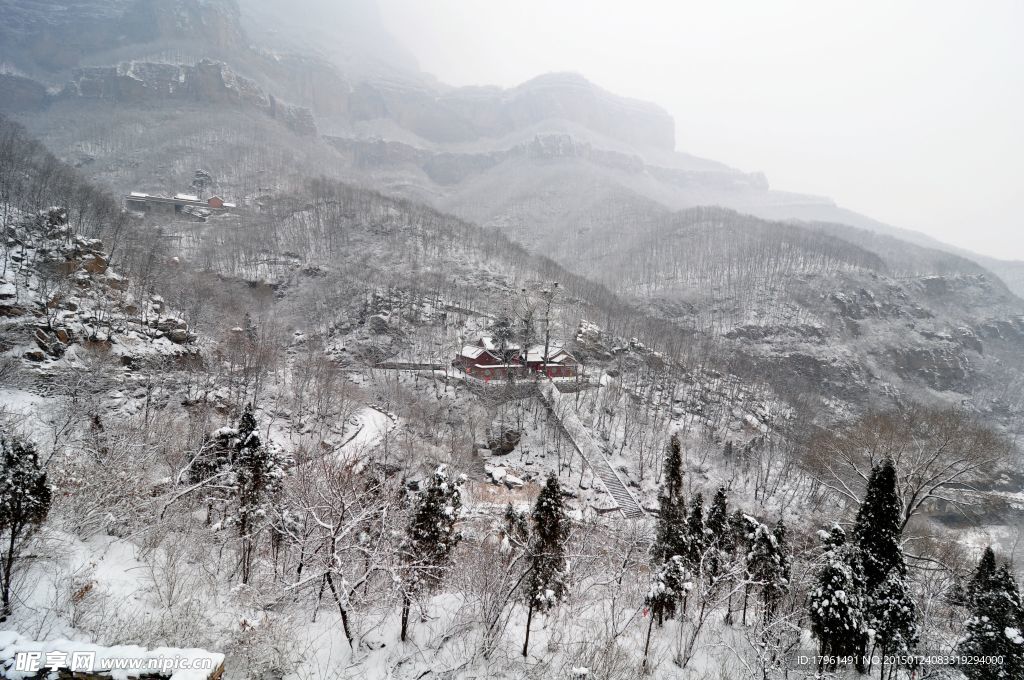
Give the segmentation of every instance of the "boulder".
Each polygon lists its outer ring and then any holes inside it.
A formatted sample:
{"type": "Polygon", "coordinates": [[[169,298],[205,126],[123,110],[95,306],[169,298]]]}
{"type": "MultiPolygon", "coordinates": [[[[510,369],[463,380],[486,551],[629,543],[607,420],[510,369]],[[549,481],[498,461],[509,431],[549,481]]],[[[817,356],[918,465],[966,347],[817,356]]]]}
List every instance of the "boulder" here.
{"type": "Polygon", "coordinates": [[[158,321],[155,325],[156,328],[162,332],[168,334],[174,331],[187,331],[187,323],[182,319],[173,317],[169,317],[158,321]]]}
{"type": "Polygon", "coordinates": [[[510,489],[514,489],[523,487],[525,483],[523,480],[518,477],[508,474],[506,474],[503,480],[504,484],[510,489]]]}
{"type": "Polygon", "coordinates": [[[108,268],[108,262],[103,256],[94,254],[84,259],[82,265],[85,270],[86,271],[92,274],[104,274],[108,268]]]}
{"type": "Polygon", "coordinates": [[[504,431],[499,437],[488,440],[488,447],[494,455],[506,455],[515,450],[520,441],[521,433],[515,430],[508,429],[504,431]]]}

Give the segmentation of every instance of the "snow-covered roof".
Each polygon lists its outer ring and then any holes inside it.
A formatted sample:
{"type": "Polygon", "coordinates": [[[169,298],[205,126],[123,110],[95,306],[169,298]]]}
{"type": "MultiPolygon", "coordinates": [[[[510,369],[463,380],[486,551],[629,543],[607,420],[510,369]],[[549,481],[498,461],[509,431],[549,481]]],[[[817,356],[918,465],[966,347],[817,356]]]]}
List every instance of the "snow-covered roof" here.
{"type": "MultiPolygon", "coordinates": [[[[494,338],[489,336],[480,337],[479,345],[489,351],[499,350],[501,347],[501,343],[494,338]]],[[[517,344],[506,341],[504,348],[508,351],[518,351],[521,347],[517,344]]]]}
{"type": "Polygon", "coordinates": [[[199,197],[196,195],[187,194],[179,193],[173,197],[178,200],[195,201],[199,201],[199,197]]]}
{"type": "Polygon", "coordinates": [[[460,353],[460,356],[468,359],[475,359],[477,358],[486,351],[484,348],[475,346],[468,345],[463,347],[460,353]]]}
{"type": "MultiPolygon", "coordinates": [[[[561,344],[551,344],[548,346],[547,361],[557,363],[565,360],[570,357],[561,344]]],[[[527,362],[541,362],[544,358],[544,345],[534,345],[529,348],[527,352],[527,362]]]]}
{"type": "Polygon", "coordinates": [[[142,198],[147,198],[150,196],[146,193],[138,192],[131,192],[130,195],[131,197],[142,198]]]}
{"type": "Polygon", "coordinates": [[[228,202],[224,202],[224,204],[223,204],[225,208],[234,208],[238,207],[236,203],[228,202]]]}

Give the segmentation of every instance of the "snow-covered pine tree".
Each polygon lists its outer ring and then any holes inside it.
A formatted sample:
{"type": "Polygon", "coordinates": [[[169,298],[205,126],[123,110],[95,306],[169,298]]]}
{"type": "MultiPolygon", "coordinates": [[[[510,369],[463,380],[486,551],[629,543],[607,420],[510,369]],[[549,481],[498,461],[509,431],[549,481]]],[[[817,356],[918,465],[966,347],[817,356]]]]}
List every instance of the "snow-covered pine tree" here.
{"type": "Polygon", "coordinates": [[[901,575],[907,574],[901,544],[902,503],[897,488],[897,474],[893,460],[888,458],[882,463],[874,467],[869,478],[864,498],[857,515],[854,527],[854,539],[859,551],[865,580],[866,592],[869,599],[888,577],[890,571],[894,569],[901,575]]]}
{"type": "Polygon", "coordinates": [[[189,481],[194,485],[207,491],[207,519],[209,523],[215,505],[223,511],[223,521],[216,523],[217,528],[235,527],[241,540],[241,559],[240,572],[242,583],[249,583],[257,536],[267,525],[271,516],[272,505],[279,496],[291,461],[273,449],[264,445],[258,433],[253,406],[249,403],[243,412],[236,427],[224,427],[206,436],[200,453],[191,463],[187,470],[189,481]]]}
{"type": "Polygon", "coordinates": [[[787,529],[781,516],[773,530],[774,535],[780,560],[779,579],[780,585],[785,591],[789,590],[792,573],[792,558],[788,542],[787,529]]]}
{"type": "Polygon", "coordinates": [[[6,620],[11,612],[12,585],[16,560],[20,554],[25,542],[45,519],[50,509],[52,494],[45,471],[41,469],[39,458],[34,445],[0,433],[0,532],[3,548],[0,578],[0,595],[2,607],[0,611],[0,621],[6,620]]]}
{"type": "MultiPolygon", "coordinates": [[[[746,558],[750,550],[755,533],[761,524],[738,508],[730,517],[729,525],[735,548],[734,558],[743,558],[746,584],[744,583],[742,608],[743,624],[746,625],[746,617],[751,586],[751,578],[749,572],[749,565],[746,558]]],[[[732,605],[730,597],[729,608],[726,618],[726,624],[732,624],[732,605]]]]}
{"type": "Polygon", "coordinates": [[[645,604],[648,610],[649,619],[644,652],[644,665],[646,665],[653,625],[656,617],[660,625],[664,618],[674,618],[680,600],[693,588],[692,576],[686,567],[681,556],[676,555],[663,562],[657,569],[652,572],[651,585],[645,600],[645,604]]]}
{"type": "Polygon", "coordinates": [[[844,530],[836,523],[829,532],[819,532],[824,544],[824,550],[814,586],[809,595],[808,605],[812,633],[819,642],[819,649],[821,657],[852,656],[859,654],[863,648],[867,632],[862,578],[844,530]]]}
{"type": "Polygon", "coordinates": [[[885,655],[906,655],[917,643],[919,638],[916,620],[916,606],[908,590],[905,577],[894,568],[874,594],[870,607],[872,626],[875,632],[875,646],[885,655]]]}
{"type": "Polygon", "coordinates": [[[709,545],[713,550],[709,567],[709,575],[716,579],[735,550],[735,538],[730,528],[730,518],[728,512],[728,502],[727,493],[725,487],[720,487],[717,491],[710,506],[705,524],[709,545]]]}
{"type": "Polygon", "coordinates": [[[976,593],[973,603],[972,614],[965,625],[965,636],[958,647],[958,654],[964,656],[1001,657],[1002,664],[971,664],[962,666],[960,670],[970,680],[1019,680],[1024,677],[1024,608],[1016,581],[1007,566],[1003,565],[996,569],[985,588],[976,593]]]}
{"type": "Polygon", "coordinates": [[[677,435],[673,435],[667,447],[663,464],[663,479],[658,493],[659,505],[654,541],[651,547],[651,592],[655,596],[649,599],[648,605],[652,618],[656,616],[660,626],[666,617],[671,618],[675,615],[678,603],[684,595],[682,589],[671,586],[676,580],[674,576],[682,565],[685,549],[685,508],[682,497],[682,466],[681,445],[677,435]]]}
{"type": "Polygon", "coordinates": [[[452,477],[445,466],[441,465],[436,470],[417,498],[402,547],[405,565],[405,579],[403,585],[403,601],[400,639],[404,642],[407,638],[410,609],[414,597],[439,585],[443,580],[453,553],[462,537],[456,526],[462,506],[461,487],[466,479],[464,475],[452,477]]]}
{"type": "Polygon", "coordinates": [[[732,538],[729,534],[728,496],[725,487],[719,487],[710,505],[705,523],[710,542],[717,547],[722,547],[727,541],[731,542],[732,538]]]}
{"type": "Polygon", "coordinates": [[[964,592],[964,605],[972,607],[978,594],[986,592],[991,589],[993,580],[996,575],[997,567],[994,553],[991,546],[987,546],[983,552],[978,564],[964,592]]]}
{"type": "Polygon", "coordinates": [[[514,339],[516,334],[515,322],[508,314],[504,313],[498,317],[491,328],[491,335],[496,342],[500,350],[504,352],[514,339]]]}
{"type": "Polygon", "coordinates": [[[754,533],[753,540],[747,558],[747,570],[752,584],[760,592],[763,616],[765,622],[773,620],[778,605],[782,597],[789,589],[787,574],[788,556],[783,555],[774,532],[766,525],[760,524],[754,533]]]}
{"type": "Polygon", "coordinates": [[[691,500],[690,508],[686,518],[685,549],[684,558],[689,568],[695,573],[701,572],[705,569],[702,565],[708,544],[708,540],[704,518],[703,497],[702,493],[697,493],[691,500]]]}
{"type": "Polygon", "coordinates": [[[558,604],[565,596],[567,589],[565,580],[566,558],[566,544],[569,533],[569,521],[564,509],[561,487],[556,474],[550,472],[539,494],[532,513],[533,535],[529,553],[530,567],[525,593],[528,609],[523,654],[525,658],[528,654],[530,627],[534,611],[546,612],[558,604]]]}
{"type": "Polygon", "coordinates": [[[683,497],[683,478],[681,444],[677,435],[673,434],[667,447],[663,467],[663,479],[658,493],[659,506],[655,540],[652,555],[655,562],[663,563],[675,555],[683,556],[685,549],[685,507],[683,497]]]}
{"type": "Polygon", "coordinates": [[[653,574],[651,587],[646,599],[652,618],[656,616],[659,620],[673,617],[679,601],[692,587],[692,578],[690,573],[686,568],[680,556],[675,556],[665,562],[660,569],[653,574]]]}
{"type": "Polygon", "coordinates": [[[729,529],[732,537],[732,541],[737,553],[744,555],[748,552],[750,546],[755,532],[760,524],[756,520],[745,513],[741,509],[737,509],[729,516],[729,529]]]}
{"type": "Polygon", "coordinates": [[[528,543],[530,531],[527,512],[517,510],[510,502],[506,508],[504,515],[504,523],[502,529],[502,552],[508,552],[516,547],[525,548],[528,543]]]}
{"type": "Polygon", "coordinates": [[[911,601],[906,583],[907,569],[901,545],[902,525],[902,502],[897,486],[897,473],[893,460],[888,458],[873,468],[855,521],[854,532],[858,560],[863,574],[866,603],[866,615],[868,627],[876,631],[875,645],[884,650],[893,651],[916,641],[916,609],[911,601]],[[890,640],[887,635],[896,635],[890,640]]]}
{"type": "Polygon", "coordinates": [[[249,583],[257,536],[267,524],[272,503],[280,494],[288,465],[288,461],[268,447],[264,446],[257,431],[257,424],[251,403],[246,408],[240,420],[231,464],[233,471],[233,481],[238,503],[237,513],[226,522],[236,525],[242,541],[241,583],[249,583]]]}

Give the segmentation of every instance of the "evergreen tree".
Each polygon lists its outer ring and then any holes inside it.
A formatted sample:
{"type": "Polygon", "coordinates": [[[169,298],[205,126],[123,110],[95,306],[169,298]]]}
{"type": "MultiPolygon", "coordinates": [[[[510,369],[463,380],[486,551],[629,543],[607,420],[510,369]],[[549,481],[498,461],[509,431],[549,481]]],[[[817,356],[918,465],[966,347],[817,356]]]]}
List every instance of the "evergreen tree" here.
{"type": "Polygon", "coordinates": [[[979,590],[974,597],[972,614],[965,626],[965,636],[958,648],[958,654],[965,656],[1002,657],[1003,664],[965,665],[960,669],[969,680],[1019,680],[1024,677],[1024,608],[1016,581],[1005,565],[996,569],[983,590],[979,590]]]}
{"type": "Polygon", "coordinates": [[[516,336],[516,331],[515,324],[508,314],[502,314],[495,322],[491,329],[491,333],[493,338],[497,344],[498,348],[503,355],[516,336]]]}
{"type": "Polygon", "coordinates": [[[502,532],[502,552],[509,552],[516,546],[525,547],[529,539],[529,526],[527,513],[517,511],[510,502],[506,508],[504,515],[504,524],[502,532]]]}
{"type": "Polygon", "coordinates": [[[729,525],[733,543],[736,547],[737,551],[745,555],[748,550],[754,537],[754,533],[761,524],[745,513],[739,508],[730,515],[729,525]]]}
{"type": "Polygon", "coordinates": [[[242,562],[241,577],[242,583],[248,583],[251,576],[252,563],[256,544],[254,539],[267,523],[272,503],[280,494],[288,463],[284,458],[263,444],[257,432],[257,426],[252,405],[248,405],[240,420],[231,464],[233,471],[233,483],[238,502],[237,513],[226,523],[236,525],[242,541],[242,562]]]}
{"type": "Polygon", "coordinates": [[[710,543],[715,546],[728,551],[725,547],[733,542],[729,529],[728,497],[725,487],[719,487],[711,503],[705,523],[710,543]]]}
{"type": "Polygon", "coordinates": [[[524,658],[528,655],[530,628],[534,611],[547,612],[565,598],[567,587],[565,581],[566,557],[566,544],[569,532],[569,521],[564,509],[562,493],[557,476],[549,472],[545,485],[541,490],[533,510],[533,539],[530,549],[530,569],[526,591],[528,612],[523,650],[524,658]]]}
{"type": "MultiPolygon", "coordinates": [[[[730,530],[735,548],[734,558],[744,557],[745,579],[742,610],[743,614],[743,623],[746,624],[746,616],[751,585],[751,579],[749,571],[749,565],[746,560],[756,531],[761,524],[738,509],[730,517],[730,530]]],[[[732,605],[730,597],[729,608],[726,618],[726,623],[732,624],[732,605]]]]}
{"type": "Polygon", "coordinates": [[[975,571],[970,580],[964,592],[964,604],[972,607],[978,594],[989,591],[992,587],[993,581],[996,575],[997,567],[994,553],[991,547],[987,546],[984,551],[975,571]]]}
{"type": "Polygon", "coordinates": [[[710,575],[716,579],[735,550],[735,537],[730,526],[730,517],[728,513],[728,501],[725,487],[720,487],[717,491],[710,507],[705,525],[709,543],[713,550],[711,554],[710,575]]]}
{"type": "Polygon", "coordinates": [[[5,620],[11,613],[11,601],[14,566],[26,539],[30,537],[48,515],[52,498],[52,491],[47,482],[47,475],[41,468],[37,451],[32,444],[0,434],[0,535],[3,547],[0,581],[0,621],[5,620]]]}
{"type": "Polygon", "coordinates": [[[780,561],[779,572],[779,583],[784,592],[788,591],[791,579],[792,559],[787,537],[787,530],[781,516],[773,530],[780,561]]]}
{"type": "Polygon", "coordinates": [[[918,642],[918,629],[916,623],[916,607],[909,593],[904,577],[893,568],[872,599],[870,616],[875,634],[876,645],[884,655],[893,654],[907,654],[918,642]]]}
{"type": "Polygon", "coordinates": [[[660,621],[666,618],[671,618],[675,616],[679,602],[693,587],[692,576],[680,556],[674,556],[661,565],[661,567],[652,573],[651,586],[645,599],[652,621],[656,618],[660,621]]]}
{"type": "Polygon", "coordinates": [[[663,562],[658,568],[652,571],[651,587],[645,599],[645,603],[650,617],[646,637],[644,652],[644,665],[646,666],[652,630],[655,619],[661,622],[666,618],[674,618],[680,600],[686,596],[693,587],[692,577],[685,565],[681,556],[676,555],[663,562]]]}
{"type": "Polygon", "coordinates": [[[854,528],[857,550],[856,558],[863,574],[868,628],[876,631],[875,644],[885,650],[894,650],[908,647],[916,642],[916,611],[905,582],[907,570],[901,545],[902,523],[902,503],[897,486],[897,473],[893,460],[889,458],[873,468],[866,487],[865,496],[857,515],[854,528]]]}
{"type": "Polygon", "coordinates": [[[648,604],[652,617],[656,616],[660,625],[666,616],[670,618],[675,615],[678,602],[685,594],[676,584],[676,575],[682,567],[685,548],[685,508],[682,497],[682,487],[683,483],[681,445],[677,435],[673,435],[667,447],[663,467],[663,480],[658,494],[659,506],[654,542],[651,547],[651,572],[652,576],[651,593],[648,604]]]}
{"type": "Polygon", "coordinates": [[[220,507],[223,512],[223,521],[216,524],[215,528],[235,527],[241,540],[241,559],[240,572],[242,583],[249,583],[258,534],[266,527],[272,514],[271,510],[279,498],[287,471],[292,461],[271,448],[265,447],[259,436],[253,406],[249,403],[243,412],[236,427],[224,427],[206,436],[200,453],[188,468],[189,481],[197,486],[207,482],[207,523],[211,521],[214,505],[220,507]]]}
{"type": "Polygon", "coordinates": [[[762,523],[754,533],[752,544],[747,557],[747,569],[751,582],[760,591],[764,618],[767,622],[772,620],[781,598],[788,590],[788,580],[786,574],[788,559],[781,551],[774,532],[762,523]]]}
{"type": "Polygon", "coordinates": [[[428,482],[418,496],[406,533],[402,548],[405,564],[405,581],[403,585],[403,601],[400,638],[403,642],[407,639],[409,617],[412,600],[416,595],[437,587],[443,580],[455,549],[463,537],[456,527],[462,506],[461,488],[466,476],[452,477],[445,466],[441,465],[437,468],[428,482]]]}
{"type": "Polygon", "coordinates": [[[686,519],[685,548],[684,557],[691,570],[695,572],[703,570],[702,564],[708,544],[703,509],[703,494],[697,493],[691,501],[690,509],[686,519]]]}
{"type": "Polygon", "coordinates": [[[815,584],[809,595],[809,611],[812,632],[819,642],[821,656],[854,656],[863,649],[867,633],[862,578],[843,529],[836,523],[828,533],[820,532],[825,548],[822,558],[822,565],[817,574],[815,584]]]}
{"type": "Polygon", "coordinates": [[[867,593],[870,598],[888,577],[890,571],[895,569],[900,576],[906,575],[906,568],[900,543],[901,539],[902,504],[897,488],[897,479],[895,465],[891,459],[886,459],[882,464],[874,467],[868,481],[864,499],[857,515],[854,528],[854,538],[859,549],[867,593]]]}
{"type": "Polygon", "coordinates": [[[213,178],[211,174],[205,170],[201,169],[197,169],[194,174],[191,186],[196,192],[200,199],[204,198],[204,193],[213,183],[213,178]]]}
{"type": "Polygon", "coordinates": [[[685,536],[684,532],[685,508],[682,493],[683,479],[681,445],[677,435],[673,435],[667,448],[663,468],[663,480],[658,494],[659,508],[653,557],[656,562],[661,563],[676,555],[683,556],[685,551],[685,536]]]}

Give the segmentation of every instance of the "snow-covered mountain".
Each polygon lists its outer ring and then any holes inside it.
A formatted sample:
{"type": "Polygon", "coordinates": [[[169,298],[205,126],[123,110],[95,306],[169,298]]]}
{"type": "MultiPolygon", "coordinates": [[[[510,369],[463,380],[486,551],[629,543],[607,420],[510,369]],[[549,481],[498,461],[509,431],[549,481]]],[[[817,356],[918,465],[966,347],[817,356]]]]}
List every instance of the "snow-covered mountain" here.
{"type": "MultiPolygon", "coordinates": [[[[0,0],[0,112],[0,161],[0,558],[0,676],[25,648],[163,651],[214,652],[224,674],[161,674],[169,680],[363,678],[761,678],[832,674],[816,653],[977,653],[1010,660],[1006,677],[1018,677],[1024,612],[1016,587],[1024,480],[1018,442],[1024,431],[1024,311],[1015,264],[985,260],[843,210],[824,198],[774,191],[765,177],[676,151],[674,121],[658,106],[617,96],[575,74],[547,74],[513,88],[453,88],[425,74],[384,29],[371,2],[251,0],[0,0]],[[217,211],[158,198],[183,193],[221,198],[217,211]]],[[[909,665],[898,661],[868,671],[904,678],[909,665]]]]}

